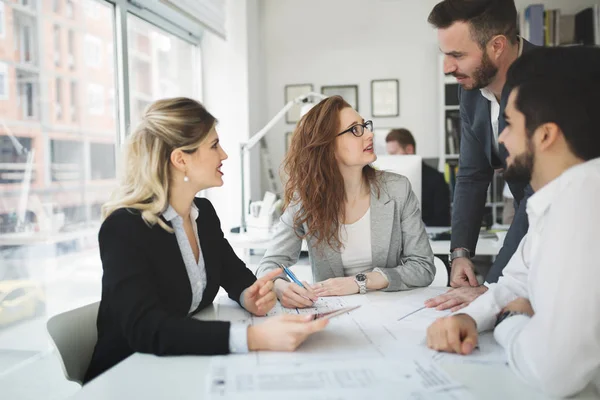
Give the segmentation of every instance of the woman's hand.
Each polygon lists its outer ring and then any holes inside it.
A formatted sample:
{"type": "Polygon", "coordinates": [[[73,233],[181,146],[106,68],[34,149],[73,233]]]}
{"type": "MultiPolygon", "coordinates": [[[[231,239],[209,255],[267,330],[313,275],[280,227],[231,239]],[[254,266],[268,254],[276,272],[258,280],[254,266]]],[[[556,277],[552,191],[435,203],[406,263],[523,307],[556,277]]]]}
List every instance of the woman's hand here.
{"type": "Polygon", "coordinates": [[[272,271],[266,275],[258,279],[249,287],[243,292],[243,303],[246,310],[257,316],[263,316],[275,306],[277,299],[273,289],[273,283],[272,279],[281,274],[282,270],[279,268],[272,271]]]}
{"type": "Polygon", "coordinates": [[[333,296],[341,296],[359,293],[359,289],[358,285],[355,281],[354,276],[349,277],[331,278],[313,285],[312,288],[315,294],[320,297],[333,296]]]}
{"type": "Polygon", "coordinates": [[[282,305],[287,308],[302,308],[311,307],[318,297],[307,282],[303,282],[304,288],[294,283],[292,283],[282,279],[277,279],[275,282],[275,292],[282,305]]]}
{"type": "Polygon", "coordinates": [[[323,330],[327,325],[329,320],[324,318],[322,319],[314,320],[314,315],[286,315],[288,314],[266,319],[268,320],[263,323],[248,327],[248,348],[252,351],[264,350],[279,351],[293,351],[313,333],[323,330]]]}

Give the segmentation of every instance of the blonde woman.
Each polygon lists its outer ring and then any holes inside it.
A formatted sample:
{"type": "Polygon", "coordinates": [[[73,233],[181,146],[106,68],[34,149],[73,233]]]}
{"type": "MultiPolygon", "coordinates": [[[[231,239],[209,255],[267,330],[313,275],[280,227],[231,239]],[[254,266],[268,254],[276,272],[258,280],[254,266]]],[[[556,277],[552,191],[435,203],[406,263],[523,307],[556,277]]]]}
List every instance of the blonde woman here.
{"type": "Polygon", "coordinates": [[[102,294],[97,322],[98,340],[85,378],[87,382],[135,352],[152,353],[158,355],[201,354],[208,355],[255,350],[294,350],[309,334],[325,328],[326,320],[309,321],[306,316],[273,317],[261,325],[249,326],[220,321],[199,321],[189,316],[211,304],[221,286],[232,298],[253,315],[264,315],[276,304],[272,279],[282,271],[278,270],[258,280],[237,257],[224,237],[215,210],[208,200],[194,197],[200,190],[223,185],[221,166],[227,155],[220,146],[215,126],[216,120],[200,103],[185,97],[156,101],[147,110],[139,126],[128,140],[123,179],[111,200],[102,207],[104,220],[99,233],[100,253],[103,267],[102,294]]]}

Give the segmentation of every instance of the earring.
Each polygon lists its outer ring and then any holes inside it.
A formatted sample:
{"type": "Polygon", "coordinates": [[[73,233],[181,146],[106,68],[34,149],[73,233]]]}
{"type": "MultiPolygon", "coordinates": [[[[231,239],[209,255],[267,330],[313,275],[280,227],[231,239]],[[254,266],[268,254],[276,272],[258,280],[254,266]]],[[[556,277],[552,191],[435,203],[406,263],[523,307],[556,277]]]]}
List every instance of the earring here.
{"type": "Polygon", "coordinates": [[[184,177],[183,181],[185,182],[189,182],[189,176],[188,178],[187,173],[186,171],[184,177]]]}

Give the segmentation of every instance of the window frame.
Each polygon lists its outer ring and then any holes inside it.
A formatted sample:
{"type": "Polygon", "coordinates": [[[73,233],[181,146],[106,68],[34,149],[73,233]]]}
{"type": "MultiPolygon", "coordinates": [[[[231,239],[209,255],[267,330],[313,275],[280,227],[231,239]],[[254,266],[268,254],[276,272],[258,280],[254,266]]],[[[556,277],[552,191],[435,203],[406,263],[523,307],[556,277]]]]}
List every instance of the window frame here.
{"type": "MultiPolygon", "coordinates": [[[[119,118],[118,122],[119,126],[116,148],[117,152],[125,142],[129,132],[131,122],[129,66],[128,41],[128,27],[127,18],[129,14],[139,18],[193,45],[195,50],[193,57],[197,68],[201,71],[201,52],[200,45],[204,28],[199,25],[192,24],[189,20],[176,11],[165,5],[158,2],[150,8],[137,6],[137,1],[127,0],[94,0],[112,4],[115,15],[115,57],[113,61],[116,73],[117,85],[116,101],[119,118]]],[[[202,96],[202,88],[201,73],[197,73],[196,80],[193,84],[200,99],[202,96]]]]}

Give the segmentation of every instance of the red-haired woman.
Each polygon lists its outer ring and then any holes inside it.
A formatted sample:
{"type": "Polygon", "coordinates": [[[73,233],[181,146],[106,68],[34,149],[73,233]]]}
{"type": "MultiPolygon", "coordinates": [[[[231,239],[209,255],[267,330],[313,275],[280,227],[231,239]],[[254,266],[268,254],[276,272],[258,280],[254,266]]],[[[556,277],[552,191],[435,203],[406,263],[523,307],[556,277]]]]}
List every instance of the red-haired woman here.
{"type": "Polygon", "coordinates": [[[301,249],[302,239],[306,239],[315,283],[303,287],[291,282],[283,274],[275,280],[275,291],[282,304],[287,307],[309,307],[319,296],[339,296],[366,292],[370,290],[398,291],[427,286],[432,282],[435,272],[432,252],[421,216],[418,201],[407,178],[393,173],[377,171],[370,164],[376,160],[373,148],[372,121],[366,121],[339,96],[333,96],[322,101],[310,110],[300,121],[293,135],[291,146],[284,162],[284,169],[289,178],[285,187],[284,212],[274,234],[274,238],[259,266],[257,275],[262,276],[283,265],[288,266],[296,263],[301,249]]]}

